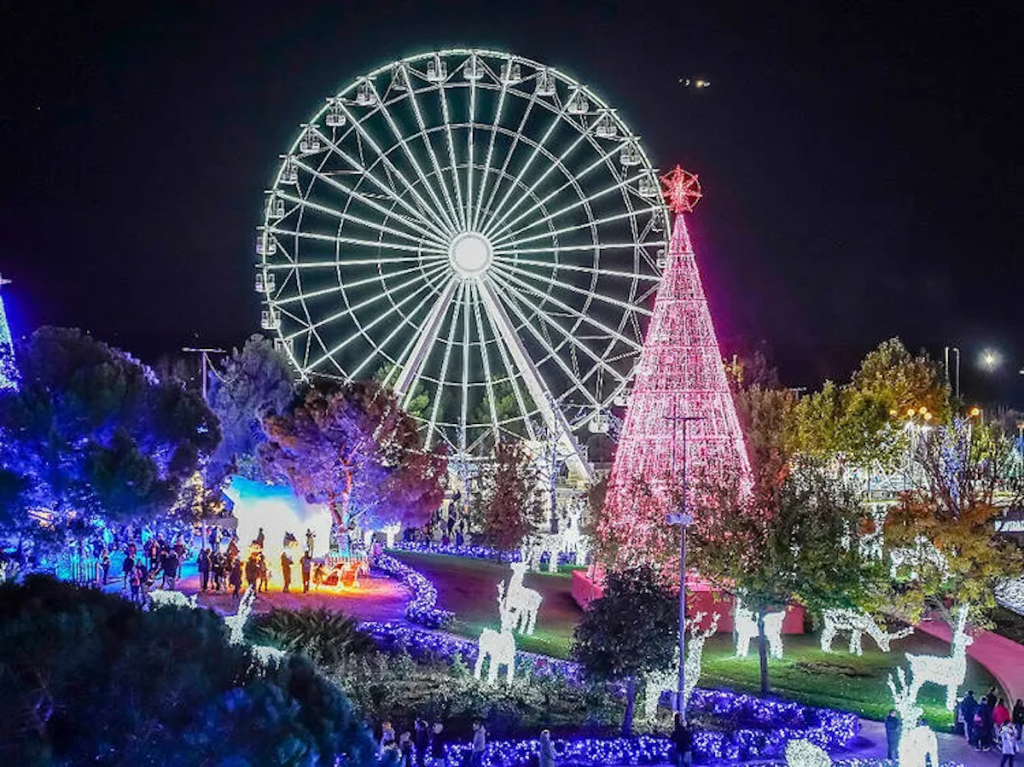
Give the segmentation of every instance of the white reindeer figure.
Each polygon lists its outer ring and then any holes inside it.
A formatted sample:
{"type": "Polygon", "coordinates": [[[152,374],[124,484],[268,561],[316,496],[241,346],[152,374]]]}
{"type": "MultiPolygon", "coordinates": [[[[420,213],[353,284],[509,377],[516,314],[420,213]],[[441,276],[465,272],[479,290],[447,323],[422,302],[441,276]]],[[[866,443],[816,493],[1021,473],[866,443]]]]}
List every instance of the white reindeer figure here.
{"type": "Polygon", "coordinates": [[[497,681],[499,666],[507,665],[506,683],[511,684],[514,674],[516,647],[511,628],[515,619],[512,611],[505,605],[504,582],[499,582],[498,587],[498,602],[500,614],[501,628],[500,632],[485,627],[478,641],[478,654],[474,670],[474,677],[480,680],[484,663],[489,655],[490,660],[488,669],[487,684],[493,684],[497,681]]]}
{"type": "Polygon", "coordinates": [[[197,607],[198,594],[190,598],[177,591],[156,589],[149,592],[150,606],[151,610],[167,606],[175,606],[193,609],[197,607]]]}
{"type": "MultiPolygon", "coordinates": [[[[686,621],[689,635],[686,651],[685,673],[682,710],[685,711],[693,691],[696,687],[701,673],[703,647],[707,639],[717,631],[720,614],[713,614],[709,628],[701,631],[696,628],[707,614],[699,612],[686,621]]],[[[645,680],[644,716],[648,721],[655,718],[660,697],[663,692],[676,692],[678,688],[679,659],[677,650],[675,661],[669,670],[650,673],[645,680]]]]}
{"type": "Polygon", "coordinates": [[[883,630],[868,614],[850,609],[830,609],[823,612],[824,624],[820,640],[821,651],[828,653],[832,652],[832,642],[839,631],[850,631],[849,653],[862,656],[862,635],[865,633],[872,637],[882,652],[889,652],[893,640],[901,639],[913,633],[913,628],[906,628],[891,634],[883,630]]]}
{"type": "Polygon", "coordinates": [[[951,642],[951,653],[949,657],[906,654],[911,673],[911,692],[915,700],[920,689],[926,682],[946,687],[946,707],[950,710],[954,709],[956,701],[956,694],[966,675],[966,649],[974,640],[965,630],[969,607],[966,605],[960,609],[956,629],[951,642]]]}
{"type": "Polygon", "coordinates": [[[901,734],[898,750],[898,767],[925,767],[927,757],[932,767],[939,767],[937,740],[935,734],[926,726],[918,724],[923,710],[916,703],[916,690],[908,687],[904,670],[900,667],[897,671],[898,679],[891,673],[888,682],[893,698],[894,706],[902,721],[901,734]]]}
{"type": "Polygon", "coordinates": [[[521,550],[521,559],[528,563],[531,571],[540,571],[542,557],[545,552],[549,554],[548,568],[547,572],[552,573],[557,571],[558,557],[565,549],[564,533],[552,533],[536,534],[526,541],[521,550]]]}
{"type": "Polygon", "coordinates": [[[395,538],[401,529],[401,525],[398,521],[384,526],[380,531],[384,533],[386,541],[386,548],[391,549],[394,547],[395,538]]]}
{"type": "Polygon", "coordinates": [[[540,593],[524,586],[523,579],[527,566],[526,562],[511,562],[512,575],[505,598],[505,606],[515,614],[515,621],[514,630],[527,635],[533,635],[538,611],[543,599],[540,593]]]}
{"type": "Polygon", "coordinates": [[[808,741],[800,739],[794,739],[787,742],[785,754],[787,767],[830,767],[832,762],[826,751],[808,741]]]}
{"type": "MultiPolygon", "coordinates": [[[[734,629],[737,635],[736,644],[736,657],[747,657],[751,640],[758,636],[757,619],[755,612],[744,607],[738,598],[735,603],[734,618],[734,629]]],[[[769,652],[772,658],[779,659],[783,658],[783,645],[781,634],[785,611],[766,613],[764,617],[764,627],[766,638],[769,644],[769,652]]]]}
{"type": "Polygon", "coordinates": [[[583,510],[582,506],[578,504],[574,504],[567,511],[567,520],[563,534],[563,543],[566,551],[575,552],[582,536],[580,525],[583,510]]]}

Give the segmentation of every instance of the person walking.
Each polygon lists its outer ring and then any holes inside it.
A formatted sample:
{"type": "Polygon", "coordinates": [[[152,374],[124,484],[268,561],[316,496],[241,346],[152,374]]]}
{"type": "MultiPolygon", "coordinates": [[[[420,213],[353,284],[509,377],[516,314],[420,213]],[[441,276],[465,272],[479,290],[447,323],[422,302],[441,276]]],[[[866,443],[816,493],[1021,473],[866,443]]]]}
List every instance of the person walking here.
{"type": "Polygon", "coordinates": [[[390,721],[384,721],[382,724],[382,732],[379,744],[379,749],[378,758],[383,759],[388,750],[395,747],[395,733],[390,721]]]}
{"type": "Polygon", "coordinates": [[[692,736],[681,716],[678,711],[674,715],[673,731],[670,738],[675,748],[675,764],[679,767],[692,764],[692,736]]]}
{"type": "Polygon", "coordinates": [[[179,565],[179,560],[173,549],[166,553],[163,559],[163,576],[161,586],[163,588],[168,588],[174,591],[179,565]]]}
{"type": "Polygon", "coordinates": [[[555,754],[549,730],[545,729],[541,731],[539,739],[539,767],[555,767],[555,754]]]}
{"type": "Polygon", "coordinates": [[[229,580],[229,584],[233,590],[233,596],[237,599],[240,595],[240,591],[242,583],[242,569],[240,561],[236,558],[231,561],[229,580]]]}
{"type": "Polygon", "coordinates": [[[201,591],[205,593],[208,589],[211,567],[211,561],[210,552],[204,546],[200,552],[197,563],[197,567],[200,575],[201,583],[201,591]]]}
{"type": "Polygon", "coordinates": [[[1012,712],[1012,722],[1016,727],[1018,740],[1021,740],[1024,735],[1024,701],[1017,699],[1012,712]]]}
{"type": "Polygon", "coordinates": [[[213,587],[215,592],[219,592],[223,589],[224,574],[225,576],[223,558],[219,552],[214,551],[211,555],[211,571],[213,579],[213,587]]]}
{"type": "Polygon", "coordinates": [[[442,722],[438,721],[433,724],[433,728],[430,739],[430,749],[431,767],[445,767],[446,763],[446,754],[445,743],[446,739],[442,722]]]}
{"type": "Polygon", "coordinates": [[[1000,763],[1000,767],[1014,767],[1014,760],[1018,750],[1018,740],[1015,727],[1011,723],[1007,722],[998,730],[1001,746],[1001,751],[1002,755],[1000,763]]]}
{"type": "Polygon", "coordinates": [[[428,756],[430,737],[430,729],[428,723],[421,718],[416,718],[414,725],[415,757],[416,767],[425,767],[428,756]]]}
{"type": "Polygon", "coordinates": [[[469,767],[482,767],[484,754],[486,750],[486,731],[483,722],[475,721],[472,726],[474,735],[473,736],[469,767]]]}
{"type": "Polygon", "coordinates": [[[134,560],[130,554],[126,552],[122,564],[123,579],[122,584],[122,592],[130,585],[129,582],[131,574],[134,568],[134,560]]]}
{"type": "Polygon", "coordinates": [[[979,703],[975,713],[975,722],[977,743],[975,747],[979,750],[989,750],[993,744],[993,728],[992,711],[988,704],[988,699],[987,697],[979,703]]]}
{"type": "Polygon", "coordinates": [[[898,747],[901,734],[902,724],[895,710],[890,710],[887,715],[884,721],[887,749],[887,758],[891,760],[898,758],[898,747]]]}
{"type": "MultiPolygon", "coordinates": [[[[300,561],[302,582],[304,594],[309,592],[310,581],[312,569],[312,559],[308,550],[303,555],[300,561]]],[[[424,729],[426,728],[426,723],[422,722],[424,729]]],[[[423,720],[417,720],[418,725],[423,720]]],[[[417,729],[417,744],[418,742],[418,731],[417,729]]],[[[417,752],[417,759],[419,757],[417,752]]]]}
{"type": "Polygon", "coordinates": [[[289,593],[289,590],[291,581],[293,560],[287,550],[283,550],[280,559],[281,565],[283,584],[282,593],[289,593]]]}
{"type": "Polygon", "coordinates": [[[131,570],[127,575],[130,588],[131,601],[136,604],[140,604],[140,591],[142,587],[141,574],[141,565],[137,567],[133,566],[131,570]]]}
{"type": "Polygon", "coordinates": [[[268,586],[269,574],[264,553],[260,551],[257,558],[258,564],[258,587],[257,591],[266,593],[268,590],[268,586]]]}

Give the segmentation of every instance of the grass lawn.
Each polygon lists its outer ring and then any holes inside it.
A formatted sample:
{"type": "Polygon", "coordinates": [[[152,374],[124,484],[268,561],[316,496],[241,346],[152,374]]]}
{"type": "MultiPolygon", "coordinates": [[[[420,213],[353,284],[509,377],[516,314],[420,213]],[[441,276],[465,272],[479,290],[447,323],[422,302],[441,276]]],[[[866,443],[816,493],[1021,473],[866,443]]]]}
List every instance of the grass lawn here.
{"type": "MultiPolygon", "coordinates": [[[[869,638],[864,637],[865,654],[860,658],[841,652],[826,654],[820,651],[817,635],[785,636],[786,655],[782,660],[769,662],[769,679],[774,694],[806,704],[847,710],[872,719],[882,719],[892,705],[885,679],[890,671],[903,661],[903,653],[947,655],[950,646],[929,636],[917,634],[895,643],[893,653],[879,653],[869,638]]],[[[474,560],[441,555],[395,552],[396,556],[427,575],[437,586],[440,606],[456,613],[452,632],[475,640],[484,628],[498,626],[497,583],[511,575],[507,565],[485,560],[474,560]]],[[[570,569],[566,568],[556,575],[528,574],[524,583],[544,595],[534,637],[516,637],[518,648],[561,658],[568,657],[571,634],[582,613],[571,597],[570,569]]],[[[720,635],[707,640],[701,685],[757,693],[759,678],[755,644],[748,659],[734,658],[731,635],[720,635]]],[[[953,715],[944,708],[944,690],[928,684],[919,694],[927,718],[932,727],[950,729],[953,715]]],[[[995,682],[985,669],[969,658],[966,686],[983,695],[995,682]]],[[[844,636],[838,637],[833,647],[844,648],[844,636]]]]}

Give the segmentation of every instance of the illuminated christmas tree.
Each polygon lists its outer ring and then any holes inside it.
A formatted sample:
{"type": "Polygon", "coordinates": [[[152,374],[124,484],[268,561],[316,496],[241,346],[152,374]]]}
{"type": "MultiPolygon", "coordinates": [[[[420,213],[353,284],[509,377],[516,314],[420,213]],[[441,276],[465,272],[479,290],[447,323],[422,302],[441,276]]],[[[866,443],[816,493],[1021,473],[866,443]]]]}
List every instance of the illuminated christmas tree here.
{"type": "MultiPolygon", "coordinates": [[[[18,389],[18,373],[14,354],[12,338],[7,320],[6,313],[2,298],[0,296],[0,389],[18,389]]],[[[11,281],[0,277],[0,288],[11,281]]]]}
{"type": "Polygon", "coordinates": [[[673,558],[679,535],[666,521],[666,515],[676,511],[684,465],[690,480],[690,494],[699,481],[725,475],[742,477],[749,473],[749,463],[714,328],[684,218],[701,196],[697,178],[678,167],[661,179],[675,219],[664,270],[617,449],[598,535],[615,550],[620,563],[673,558]]]}

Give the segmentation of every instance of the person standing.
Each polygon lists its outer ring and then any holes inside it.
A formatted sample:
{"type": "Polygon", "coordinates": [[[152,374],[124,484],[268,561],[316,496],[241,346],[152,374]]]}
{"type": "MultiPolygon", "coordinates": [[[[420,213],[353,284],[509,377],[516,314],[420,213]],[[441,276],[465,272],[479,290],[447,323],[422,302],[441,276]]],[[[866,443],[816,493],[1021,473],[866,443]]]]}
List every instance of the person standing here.
{"type": "Polygon", "coordinates": [[[482,767],[484,754],[486,750],[486,731],[484,726],[480,721],[475,721],[472,726],[474,731],[469,767],[482,767]]]}
{"type": "Polygon", "coordinates": [[[231,561],[229,579],[229,583],[233,590],[233,595],[236,599],[239,598],[242,581],[242,569],[240,561],[236,558],[231,561]]]}
{"type": "Polygon", "coordinates": [[[162,587],[174,590],[179,566],[179,560],[177,555],[173,549],[166,553],[163,563],[163,574],[162,587]]]}
{"type": "Polygon", "coordinates": [[[390,721],[384,721],[382,724],[382,732],[379,744],[379,750],[378,757],[383,758],[389,749],[395,747],[395,733],[390,721]]]}
{"type": "Polygon", "coordinates": [[[283,584],[282,593],[288,593],[289,591],[292,573],[291,571],[293,562],[291,557],[287,550],[283,550],[280,558],[283,584]]]}
{"type": "Polygon", "coordinates": [[[969,690],[966,695],[959,704],[961,715],[964,721],[965,735],[969,745],[974,746],[976,742],[977,733],[974,725],[974,719],[978,704],[974,696],[973,690],[969,690]]]}
{"type": "MultiPolygon", "coordinates": [[[[303,555],[300,561],[302,582],[303,588],[303,593],[309,593],[310,580],[312,571],[312,559],[308,550],[303,555]]],[[[417,730],[417,746],[418,744],[419,730],[417,730]]],[[[419,724],[420,720],[416,722],[419,724]]]]}
{"type": "Polygon", "coordinates": [[[1018,740],[1021,740],[1024,735],[1024,707],[1024,701],[1017,699],[1012,712],[1012,722],[1016,727],[1018,740]]]}
{"type": "Polygon", "coordinates": [[[430,730],[428,723],[421,718],[416,718],[414,725],[415,755],[416,767],[425,767],[427,758],[429,754],[430,730]]]}
{"type": "Polygon", "coordinates": [[[268,591],[268,586],[269,574],[264,553],[261,550],[258,555],[258,587],[257,592],[261,591],[265,593],[268,591]]]}
{"type": "Polygon", "coordinates": [[[692,763],[692,736],[681,716],[679,712],[674,713],[674,724],[671,739],[675,747],[676,758],[676,762],[677,767],[681,767],[692,763]]]}
{"type": "Polygon", "coordinates": [[[890,710],[887,715],[884,721],[887,749],[887,758],[891,760],[898,758],[898,747],[902,728],[902,724],[895,710],[890,710]]]}
{"type": "Polygon", "coordinates": [[[430,749],[431,767],[445,767],[446,761],[445,736],[443,730],[443,724],[439,721],[434,723],[430,739],[430,749]]]}
{"type": "Polygon", "coordinates": [[[211,569],[213,580],[213,587],[216,592],[220,592],[223,588],[224,574],[224,562],[220,553],[215,551],[211,555],[211,569]]]}
{"type": "Polygon", "coordinates": [[[401,734],[398,744],[399,758],[399,763],[400,767],[414,767],[414,753],[411,733],[407,731],[401,734]]]}
{"type": "Polygon", "coordinates": [[[133,566],[131,570],[128,574],[128,578],[130,587],[131,601],[136,604],[140,604],[140,592],[142,587],[141,564],[138,566],[133,566]]]}
{"type": "Polygon", "coordinates": [[[1000,767],[1014,767],[1014,760],[1018,750],[1018,741],[1015,727],[1011,723],[1007,722],[998,730],[1001,746],[1001,751],[1002,755],[1000,763],[1000,767]]]}
{"type": "Polygon", "coordinates": [[[258,533],[253,543],[258,546],[262,549],[265,543],[265,536],[264,531],[262,527],[258,528],[258,533]]]}
{"type": "Polygon", "coordinates": [[[539,742],[539,767],[554,767],[555,763],[555,754],[549,730],[545,729],[540,733],[539,742]]]}
{"type": "Polygon", "coordinates": [[[258,586],[259,576],[259,564],[257,559],[257,555],[253,553],[248,558],[245,565],[245,576],[247,584],[250,589],[258,586]]]}
{"type": "Polygon", "coordinates": [[[110,567],[110,553],[104,545],[100,559],[101,587],[106,585],[108,579],[110,567]]]}
{"type": "Polygon", "coordinates": [[[311,557],[313,553],[315,540],[315,535],[311,529],[308,527],[305,535],[306,539],[306,550],[311,557]]]}
{"type": "Polygon", "coordinates": [[[123,579],[122,584],[122,591],[128,587],[131,574],[134,568],[134,560],[130,553],[126,552],[122,564],[123,579]]]}
{"type": "Polygon", "coordinates": [[[198,559],[197,566],[200,575],[201,583],[201,591],[205,593],[208,589],[211,566],[210,553],[205,547],[201,549],[198,559]]]}
{"type": "Polygon", "coordinates": [[[992,711],[988,704],[988,699],[986,696],[979,704],[976,710],[975,717],[976,738],[977,742],[976,747],[980,750],[989,750],[993,744],[993,730],[992,711]]]}

